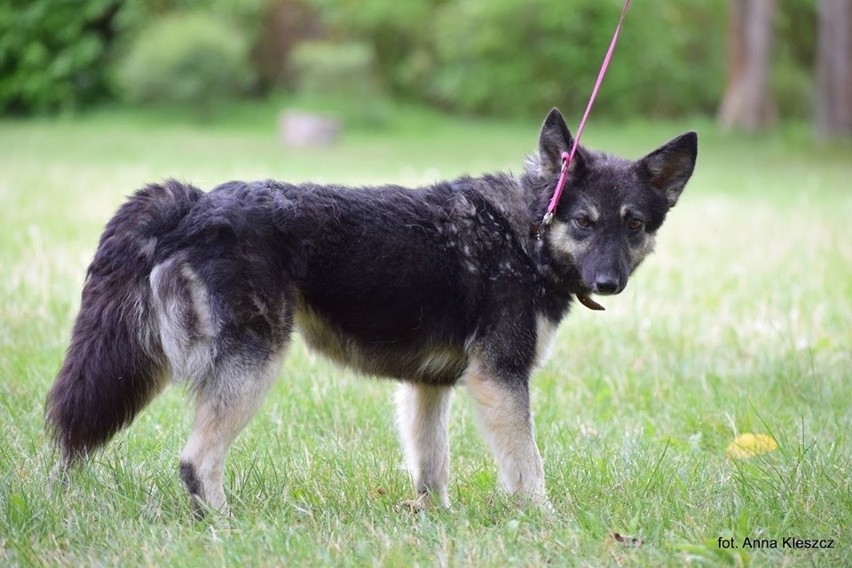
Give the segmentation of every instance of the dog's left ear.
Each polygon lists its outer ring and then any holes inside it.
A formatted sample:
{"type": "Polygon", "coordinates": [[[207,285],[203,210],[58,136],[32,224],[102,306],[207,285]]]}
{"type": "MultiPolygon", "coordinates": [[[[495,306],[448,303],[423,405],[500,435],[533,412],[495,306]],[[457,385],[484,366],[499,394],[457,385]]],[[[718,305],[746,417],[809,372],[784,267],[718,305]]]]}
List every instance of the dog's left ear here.
{"type": "Polygon", "coordinates": [[[647,155],[639,161],[640,171],[645,175],[652,186],[666,197],[670,208],[674,206],[693,172],[697,156],[697,132],[691,131],[679,136],[647,155]]]}
{"type": "MultiPolygon", "coordinates": [[[[561,113],[557,108],[553,108],[547,116],[542,126],[539,139],[539,151],[542,168],[551,174],[559,172],[562,166],[562,152],[569,152],[575,143],[561,113]]],[[[572,170],[584,160],[579,147],[570,166],[572,170]]]]}

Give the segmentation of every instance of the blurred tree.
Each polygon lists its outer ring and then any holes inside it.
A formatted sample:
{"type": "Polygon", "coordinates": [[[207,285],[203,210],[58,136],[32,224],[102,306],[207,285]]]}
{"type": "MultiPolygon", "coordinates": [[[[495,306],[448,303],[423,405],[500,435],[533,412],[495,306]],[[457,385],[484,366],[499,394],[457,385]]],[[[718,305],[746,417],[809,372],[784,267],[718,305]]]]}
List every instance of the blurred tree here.
{"type": "Polygon", "coordinates": [[[262,90],[268,90],[274,87],[293,86],[295,79],[295,73],[290,60],[291,52],[298,43],[323,38],[323,29],[316,10],[304,0],[269,0],[262,12],[257,18],[260,22],[260,29],[252,49],[252,60],[258,72],[262,90]]]}
{"type": "Polygon", "coordinates": [[[852,137],[852,2],[848,0],[820,0],[818,10],[817,78],[816,87],[816,128],[817,136],[822,139],[852,137]]]}
{"type": "Polygon", "coordinates": [[[755,131],[771,127],[777,119],[777,111],[769,89],[769,72],[774,30],[773,22],[776,8],[776,0],[729,0],[728,59],[728,80],[718,115],[719,124],[726,129],[739,128],[749,131],[755,131]]]}

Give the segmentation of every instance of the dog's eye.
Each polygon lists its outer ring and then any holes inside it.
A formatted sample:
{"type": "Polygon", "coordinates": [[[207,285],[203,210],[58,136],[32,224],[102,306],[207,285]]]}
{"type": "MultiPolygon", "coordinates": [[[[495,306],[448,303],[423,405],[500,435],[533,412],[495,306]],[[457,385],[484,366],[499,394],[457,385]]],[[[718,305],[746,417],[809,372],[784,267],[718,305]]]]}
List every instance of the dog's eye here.
{"type": "Polygon", "coordinates": [[[638,231],[643,228],[644,224],[641,220],[636,218],[633,218],[627,221],[627,228],[632,231],[638,231]]]}
{"type": "Polygon", "coordinates": [[[574,217],[574,224],[580,228],[587,229],[592,227],[593,223],[589,217],[585,216],[574,217]]]}

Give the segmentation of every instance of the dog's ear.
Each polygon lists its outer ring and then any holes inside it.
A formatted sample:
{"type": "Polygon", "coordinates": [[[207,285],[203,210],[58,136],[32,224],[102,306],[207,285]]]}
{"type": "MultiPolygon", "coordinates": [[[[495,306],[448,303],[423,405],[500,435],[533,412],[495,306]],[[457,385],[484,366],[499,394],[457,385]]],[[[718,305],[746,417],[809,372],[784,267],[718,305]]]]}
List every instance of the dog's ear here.
{"type": "MultiPolygon", "coordinates": [[[[539,139],[539,145],[540,165],[546,173],[555,173],[562,169],[562,153],[570,151],[574,144],[574,140],[561,113],[557,108],[553,108],[547,116],[542,126],[539,139]]],[[[572,170],[583,161],[579,147],[572,161],[572,170]]]]}
{"type": "Polygon", "coordinates": [[[693,131],[683,134],[675,138],[646,156],[639,161],[640,170],[646,176],[651,186],[663,194],[666,198],[670,208],[674,206],[693,172],[697,156],[697,133],[693,131]]]}

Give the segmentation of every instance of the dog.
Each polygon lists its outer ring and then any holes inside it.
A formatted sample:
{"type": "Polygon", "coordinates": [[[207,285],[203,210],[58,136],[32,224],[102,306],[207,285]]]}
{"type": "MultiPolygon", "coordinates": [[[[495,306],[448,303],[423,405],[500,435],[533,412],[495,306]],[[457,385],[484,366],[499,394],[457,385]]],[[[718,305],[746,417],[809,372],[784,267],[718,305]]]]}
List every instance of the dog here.
{"type": "Polygon", "coordinates": [[[656,233],[692,175],[697,156],[697,133],[684,133],[635,162],[579,146],[567,170],[568,184],[551,223],[540,223],[563,167],[562,155],[575,144],[559,110],[551,110],[541,128],[537,152],[527,158],[521,176],[499,173],[457,179],[413,190],[397,186],[363,188],[271,182],[228,182],[208,192],[171,180],[136,191],[108,222],[86,277],[69,348],[44,406],[48,431],[61,452],[60,471],[66,471],[106,443],[172,380],[186,384],[197,408],[189,439],[180,456],[179,474],[197,514],[228,511],[222,480],[227,449],[257,410],[277,374],[294,327],[310,347],[335,362],[366,374],[397,379],[396,414],[405,460],[414,484],[416,506],[448,506],[449,450],[448,421],[453,386],[463,383],[473,399],[480,428],[495,459],[502,488],[526,502],[547,504],[542,461],[535,441],[530,406],[530,375],[546,356],[558,325],[577,298],[592,307],[599,307],[589,296],[620,294],[632,273],[654,247],[656,233]]]}

